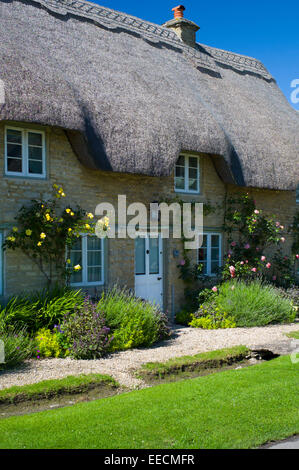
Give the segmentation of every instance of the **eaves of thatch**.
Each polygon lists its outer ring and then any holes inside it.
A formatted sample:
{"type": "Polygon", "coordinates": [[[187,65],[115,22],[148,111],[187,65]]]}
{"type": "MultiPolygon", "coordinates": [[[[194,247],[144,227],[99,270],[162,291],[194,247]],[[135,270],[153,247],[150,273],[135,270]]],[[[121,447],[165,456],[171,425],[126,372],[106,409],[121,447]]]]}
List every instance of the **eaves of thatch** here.
{"type": "Polygon", "coordinates": [[[224,181],[244,186],[288,190],[293,190],[299,182],[299,115],[290,106],[270,74],[258,60],[199,44],[194,48],[182,43],[174,32],[166,28],[81,0],[0,0],[0,77],[5,87],[5,104],[0,105],[0,120],[21,121],[61,127],[65,129],[75,152],[83,164],[91,168],[156,176],[169,175],[173,170],[177,157],[182,150],[212,155],[217,170],[224,181]]]}

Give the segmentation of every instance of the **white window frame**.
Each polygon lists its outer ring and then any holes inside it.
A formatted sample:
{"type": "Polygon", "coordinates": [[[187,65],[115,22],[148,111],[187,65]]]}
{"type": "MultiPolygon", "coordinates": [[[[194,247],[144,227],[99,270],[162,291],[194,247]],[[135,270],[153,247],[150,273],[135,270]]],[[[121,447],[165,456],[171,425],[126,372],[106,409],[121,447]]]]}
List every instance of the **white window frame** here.
{"type": "Polygon", "coordinates": [[[2,247],[3,241],[3,235],[0,231],[0,296],[3,295],[3,251],[2,247]]]}
{"type": "MultiPolygon", "coordinates": [[[[222,257],[222,233],[218,232],[204,232],[203,235],[208,237],[207,238],[207,273],[205,274],[200,274],[209,277],[216,277],[217,275],[213,273],[211,273],[211,261],[212,263],[211,255],[212,245],[211,240],[212,236],[218,236],[219,238],[219,265],[218,263],[219,268],[222,267],[223,262],[222,257]]],[[[201,264],[199,258],[199,249],[197,254],[198,258],[198,263],[201,264]]]]}
{"type": "MultiPolygon", "coordinates": [[[[105,271],[105,265],[104,267],[105,259],[105,238],[100,238],[102,243],[101,258],[101,262],[102,266],[101,271],[101,275],[102,281],[92,282],[88,282],[88,267],[87,244],[87,240],[90,235],[84,234],[79,235],[81,239],[82,259],[82,264],[81,268],[82,276],[82,282],[78,283],[70,283],[70,287],[77,287],[100,286],[104,285],[105,281],[104,277],[105,271]]],[[[94,236],[96,235],[91,235],[94,236]]]]}
{"type": "Polygon", "coordinates": [[[200,166],[200,157],[196,155],[184,154],[183,153],[179,155],[179,158],[184,156],[184,177],[185,185],[184,189],[180,189],[176,187],[176,168],[178,160],[177,161],[175,165],[174,184],[174,186],[175,192],[180,193],[196,194],[200,194],[200,173],[201,175],[200,166]],[[195,190],[190,190],[189,187],[189,159],[191,158],[196,158],[197,160],[197,189],[195,190]]]}
{"type": "Polygon", "coordinates": [[[46,175],[46,143],[45,132],[41,130],[20,128],[12,126],[5,126],[5,175],[9,176],[20,177],[25,177],[39,179],[45,179],[46,175]],[[7,130],[11,130],[9,129],[18,131],[22,133],[22,172],[16,172],[8,171],[7,165],[8,161],[7,150],[7,130]],[[42,170],[43,170],[41,174],[35,174],[29,173],[29,169],[28,166],[29,162],[28,153],[28,133],[34,133],[42,135],[42,170]]]}

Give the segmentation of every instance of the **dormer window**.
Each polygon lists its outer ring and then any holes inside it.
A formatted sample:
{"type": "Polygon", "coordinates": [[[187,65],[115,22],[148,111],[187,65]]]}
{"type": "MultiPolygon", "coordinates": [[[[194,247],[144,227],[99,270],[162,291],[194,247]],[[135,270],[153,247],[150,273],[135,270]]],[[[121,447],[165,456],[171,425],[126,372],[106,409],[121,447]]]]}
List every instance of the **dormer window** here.
{"type": "Polygon", "coordinates": [[[180,155],[175,168],[175,191],[180,192],[196,194],[200,194],[200,160],[198,156],[184,155],[180,155]]]}
{"type": "Polygon", "coordinates": [[[45,141],[45,132],[12,127],[7,127],[5,131],[5,174],[11,176],[19,176],[35,178],[44,178],[46,174],[45,141]]]}

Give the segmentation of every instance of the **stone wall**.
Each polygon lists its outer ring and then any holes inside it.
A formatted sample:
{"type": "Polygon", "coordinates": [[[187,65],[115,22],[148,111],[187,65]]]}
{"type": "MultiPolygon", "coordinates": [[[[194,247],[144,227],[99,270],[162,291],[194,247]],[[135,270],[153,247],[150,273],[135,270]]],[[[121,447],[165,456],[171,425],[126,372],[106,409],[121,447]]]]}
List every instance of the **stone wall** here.
{"type": "MultiPolygon", "coordinates": [[[[96,205],[102,202],[109,202],[116,205],[118,194],[127,195],[127,203],[140,202],[147,204],[167,198],[175,197],[173,176],[161,178],[89,170],[80,163],[74,154],[63,130],[55,128],[46,127],[47,153],[47,176],[45,180],[4,176],[4,123],[0,127],[0,231],[5,235],[14,223],[14,218],[21,206],[30,202],[32,198],[50,196],[52,185],[56,183],[63,186],[66,196],[65,205],[79,205],[88,211],[94,212],[96,205]]],[[[39,289],[45,286],[43,277],[39,272],[22,253],[9,251],[4,254],[4,273],[3,294],[7,296],[24,291],[39,289]]],[[[118,240],[107,240],[106,260],[105,287],[118,283],[134,290],[134,243],[131,239],[118,240]]],[[[182,254],[182,244],[180,240],[164,240],[164,294],[165,308],[170,313],[178,309],[183,300],[184,284],[179,278],[178,263],[182,254]],[[179,257],[174,259],[173,252],[176,248],[180,252],[179,257]]],[[[216,173],[212,160],[209,156],[201,156],[201,195],[179,195],[187,202],[193,200],[214,204],[222,204],[226,192],[231,193],[236,190],[233,186],[226,188],[216,173]]],[[[264,190],[250,190],[256,199],[258,205],[266,210],[279,216],[281,223],[286,224],[291,220],[295,210],[295,193],[264,190]]],[[[206,231],[220,231],[223,223],[223,209],[204,218],[204,226],[206,231]]],[[[196,252],[192,256],[196,261],[196,252]]]]}

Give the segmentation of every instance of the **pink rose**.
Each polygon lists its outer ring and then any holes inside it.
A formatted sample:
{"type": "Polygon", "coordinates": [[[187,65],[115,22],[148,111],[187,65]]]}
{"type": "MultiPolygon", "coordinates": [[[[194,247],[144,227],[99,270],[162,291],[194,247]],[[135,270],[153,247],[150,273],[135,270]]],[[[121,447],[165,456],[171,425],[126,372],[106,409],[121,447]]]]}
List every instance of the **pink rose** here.
{"type": "Polygon", "coordinates": [[[255,273],[257,272],[257,268],[252,268],[251,271],[255,273]]]}
{"type": "Polygon", "coordinates": [[[277,221],[276,223],[276,227],[280,227],[280,222],[277,221]]]}
{"type": "Polygon", "coordinates": [[[258,221],[255,219],[253,219],[253,223],[256,223],[258,221]]]}
{"type": "Polygon", "coordinates": [[[181,266],[185,266],[186,262],[185,260],[181,260],[180,263],[181,266]]]}
{"type": "Polygon", "coordinates": [[[277,280],[277,276],[273,276],[272,280],[273,278],[273,281],[276,281],[277,280]]]}
{"type": "Polygon", "coordinates": [[[216,293],[218,292],[218,290],[216,286],[215,285],[212,289],[213,292],[216,293]]]}
{"type": "Polygon", "coordinates": [[[299,259],[299,254],[296,254],[296,259],[299,259]]]}
{"type": "Polygon", "coordinates": [[[280,227],[281,230],[284,230],[284,226],[282,224],[280,227]]]}
{"type": "Polygon", "coordinates": [[[271,268],[271,263],[267,263],[266,268],[269,269],[271,268]]]}
{"type": "Polygon", "coordinates": [[[250,249],[250,245],[248,242],[244,247],[246,250],[249,249],[250,249]]]}
{"type": "Polygon", "coordinates": [[[249,262],[248,260],[245,261],[247,265],[249,262]]]}
{"type": "Polygon", "coordinates": [[[261,259],[261,261],[264,261],[262,262],[266,261],[266,257],[264,256],[262,256],[261,259]]]}
{"type": "Polygon", "coordinates": [[[234,240],[231,244],[232,247],[235,247],[237,244],[234,240]]]}
{"type": "Polygon", "coordinates": [[[229,270],[232,278],[236,277],[235,276],[235,272],[236,270],[234,266],[230,266],[229,270]]]}
{"type": "Polygon", "coordinates": [[[240,265],[241,264],[243,266],[245,264],[244,261],[241,261],[240,265]]]}
{"type": "Polygon", "coordinates": [[[259,210],[255,210],[254,212],[257,216],[260,212],[259,210]]]}

